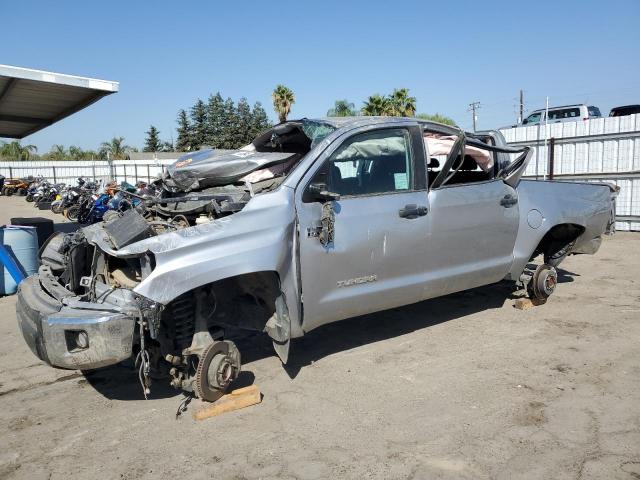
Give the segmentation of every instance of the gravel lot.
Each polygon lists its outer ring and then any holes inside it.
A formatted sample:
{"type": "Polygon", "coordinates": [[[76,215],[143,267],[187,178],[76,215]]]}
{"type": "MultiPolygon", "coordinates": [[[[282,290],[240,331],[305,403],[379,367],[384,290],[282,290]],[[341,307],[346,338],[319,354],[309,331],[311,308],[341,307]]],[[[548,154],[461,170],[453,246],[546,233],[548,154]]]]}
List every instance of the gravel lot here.
{"type": "MultiPolygon", "coordinates": [[[[254,376],[265,397],[260,405],[196,423],[189,412],[176,420],[175,412],[183,396],[157,382],[150,400],[144,400],[135,374],[124,365],[89,373],[55,370],[42,364],[28,349],[18,329],[15,314],[15,297],[0,298],[0,478],[97,478],[101,479],[166,478],[285,478],[548,479],[640,479],[640,287],[636,276],[640,270],[640,234],[620,233],[605,242],[598,255],[570,257],[562,266],[559,288],[547,304],[525,311],[514,310],[511,286],[499,284],[335,324],[317,330],[292,345],[291,364],[283,368],[266,338],[259,336],[240,342],[246,379],[254,376]]],[[[15,216],[35,216],[41,214],[21,198],[0,197],[0,224],[15,216]]]]}

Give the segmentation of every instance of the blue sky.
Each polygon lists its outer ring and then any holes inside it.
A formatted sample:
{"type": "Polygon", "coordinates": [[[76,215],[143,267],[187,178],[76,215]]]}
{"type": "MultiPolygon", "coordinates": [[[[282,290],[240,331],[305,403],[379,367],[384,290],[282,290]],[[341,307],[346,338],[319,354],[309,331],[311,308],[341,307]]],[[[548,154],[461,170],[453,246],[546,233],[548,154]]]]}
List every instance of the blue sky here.
{"type": "Polygon", "coordinates": [[[140,147],[150,123],[160,129],[162,138],[175,137],[176,112],[217,91],[236,100],[245,95],[250,102],[261,101],[274,120],[270,96],[275,85],[282,82],[294,90],[297,99],[291,117],[323,116],[336,99],[347,98],[359,107],[369,94],[390,92],[394,87],[407,87],[418,100],[418,112],[442,113],[452,117],[463,127],[470,128],[469,102],[480,101],[478,127],[494,129],[514,122],[519,88],[524,90],[527,110],[543,107],[547,94],[552,104],[584,102],[599,106],[605,115],[612,106],[640,102],[640,0],[586,1],[465,1],[447,2],[403,1],[364,1],[210,2],[58,1],[0,0],[0,63],[119,81],[121,91],[26,139],[44,153],[55,143],[93,148],[113,136],[124,136],[128,144],[140,147]]]}

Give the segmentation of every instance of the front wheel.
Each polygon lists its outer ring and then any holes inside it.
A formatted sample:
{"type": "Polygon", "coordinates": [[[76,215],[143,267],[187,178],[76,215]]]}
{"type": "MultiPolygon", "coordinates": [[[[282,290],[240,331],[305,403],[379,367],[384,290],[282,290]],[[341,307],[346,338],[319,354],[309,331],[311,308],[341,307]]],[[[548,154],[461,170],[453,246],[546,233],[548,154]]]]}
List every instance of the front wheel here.
{"type": "Polygon", "coordinates": [[[65,215],[67,219],[74,222],[78,221],[78,217],[80,212],[80,206],[78,205],[74,205],[70,207],[65,211],[65,215]]]}
{"type": "Polygon", "coordinates": [[[29,193],[28,193],[25,198],[26,201],[30,203],[34,201],[34,199],[33,194],[29,193]]]}
{"type": "Polygon", "coordinates": [[[62,203],[60,202],[53,202],[51,205],[51,211],[54,213],[59,214],[63,212],[62,203]]]}
{"type": "Polygon", "coordinates": [[[13,194],[14,193],[12,188],[8,188],[4,190],[4,195],[8,196],[12,196],[13,194]]]}

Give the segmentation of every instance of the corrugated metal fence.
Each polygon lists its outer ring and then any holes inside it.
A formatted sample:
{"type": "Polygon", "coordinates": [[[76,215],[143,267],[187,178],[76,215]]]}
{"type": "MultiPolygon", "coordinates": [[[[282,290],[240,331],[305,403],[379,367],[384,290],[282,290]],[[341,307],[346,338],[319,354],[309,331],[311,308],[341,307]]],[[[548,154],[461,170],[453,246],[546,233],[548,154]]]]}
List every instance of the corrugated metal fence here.
{"type": "Polygon", "coordinates": [[[621,117],[600,118],[581,121],[504,129],[501,131],[510,145],[519,146],[531,146],[534,150],[532,160],[524,175],[531,178],[595,182],[604,181],[616,184],[621,188],[616,204],[618,221],[615,226],[619,230],[627,230],[640,231],[640,114],[621,117]]]}
{"type": "Polygon", "coordinates": [[[42,176],[54,183],[62,183],[75,184],[77,177],[100,180],[107,180],[114,179],[119,182],[126,181],[133,184],[139,180],[148,182],[162,173],[164,166],[174,163],[175,159],[150,159],[148,160],[125,160],[103,161],[86,160],[72,161],[0,161],[0,173],[7,178],[19,178],[31,176],[42,176]]]}

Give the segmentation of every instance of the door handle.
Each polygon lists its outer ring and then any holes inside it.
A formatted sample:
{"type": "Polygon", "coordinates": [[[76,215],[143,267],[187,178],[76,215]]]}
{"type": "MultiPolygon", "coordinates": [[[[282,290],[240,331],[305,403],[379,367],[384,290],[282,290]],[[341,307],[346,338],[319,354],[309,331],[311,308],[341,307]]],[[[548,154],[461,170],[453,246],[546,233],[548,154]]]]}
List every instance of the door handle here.
{"type": "Polygon", "coordinates": [[[425,206],[419,206],[415,204],[408,204],[403,208],[399,210],[399,216],[402,218],[414,219],[420,216],[425,216],[428,212],[428,208],[425,206]]]}
{"type": "Polygon", "coordinates": [[[519,199],[515,196],[510,194],[506,194],[500,201],[500,205],[505,206],[503,207],[509,208],[517,204],[519,199]]]}

